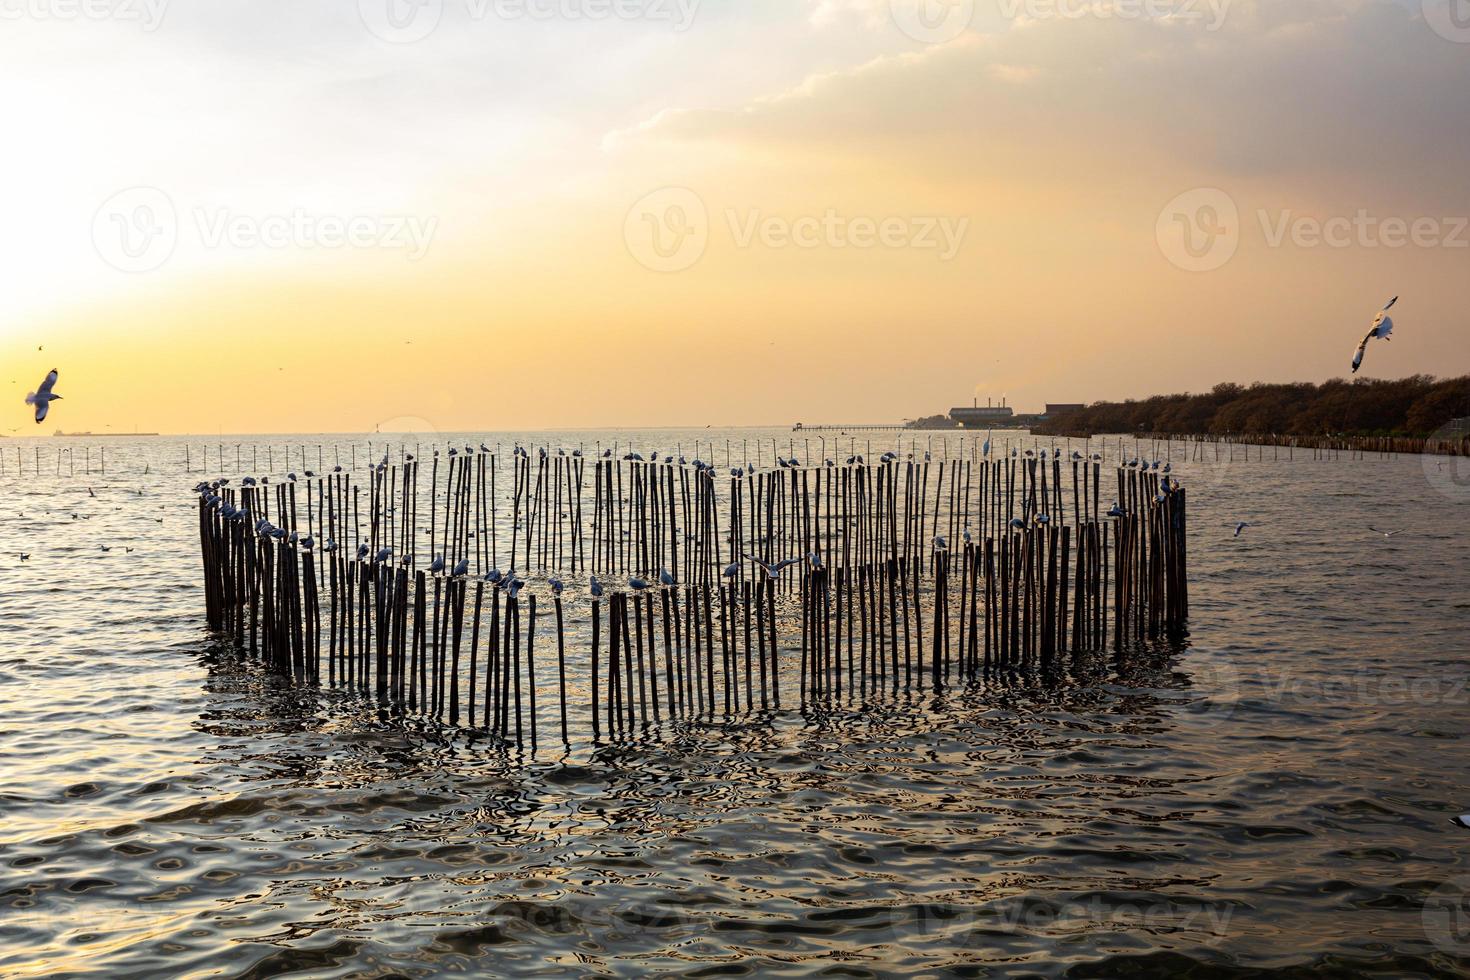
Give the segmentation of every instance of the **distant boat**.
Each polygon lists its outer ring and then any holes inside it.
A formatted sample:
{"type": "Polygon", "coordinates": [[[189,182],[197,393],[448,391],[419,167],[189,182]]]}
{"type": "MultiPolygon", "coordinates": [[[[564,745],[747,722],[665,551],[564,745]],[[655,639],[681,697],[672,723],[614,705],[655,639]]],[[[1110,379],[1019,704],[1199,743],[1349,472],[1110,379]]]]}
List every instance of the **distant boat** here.
{"type": "Polygon", "coordinates": [[[54,432],[55,437],[122,437],[145,436],[159,436],[158,432],[106,432],[102,433],[86,432],[65,432],[59,429],[54,432]]]}

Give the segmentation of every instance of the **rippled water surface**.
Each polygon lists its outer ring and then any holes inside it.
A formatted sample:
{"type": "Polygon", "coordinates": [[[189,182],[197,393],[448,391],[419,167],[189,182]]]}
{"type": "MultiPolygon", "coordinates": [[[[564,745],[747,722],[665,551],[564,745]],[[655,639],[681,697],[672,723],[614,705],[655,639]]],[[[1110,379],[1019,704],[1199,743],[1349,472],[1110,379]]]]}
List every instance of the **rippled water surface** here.
{"type": "MultiPolygon", "coordinates": [[[[85,474],[84,439],[39,441],[1,440],[0,444],[0,976],[599,974],[1229,976],[1263,972],[1470,976],[1470,833],[1450,820],[1470,808],[1470,697],[1468,687],[1470,484],[1418,459],[1258,459],[1174,464],[1191,488],[1192,631],[1186,648],[1146,650],[1076,664],[1065,681],[1008,681],[827,712],[661,731],[642,743],[518,754],[428,725],[385,722],[352,694],[287,688],[210,640],[203,629],[193,497],[202,443],[192,443],[190,476],[178,440],[107,439],[108,472],[85,474]],[[1407,530],[1388,540],[1365,527],[1407,530]],[[1236,540],[1234,520],[1256,523],[1236,540]]],[[[776,434],[637,433],[640,444],[776,434]]],[[[529,439],[573,444],[614,435],[541,433],[529,439]]]]}

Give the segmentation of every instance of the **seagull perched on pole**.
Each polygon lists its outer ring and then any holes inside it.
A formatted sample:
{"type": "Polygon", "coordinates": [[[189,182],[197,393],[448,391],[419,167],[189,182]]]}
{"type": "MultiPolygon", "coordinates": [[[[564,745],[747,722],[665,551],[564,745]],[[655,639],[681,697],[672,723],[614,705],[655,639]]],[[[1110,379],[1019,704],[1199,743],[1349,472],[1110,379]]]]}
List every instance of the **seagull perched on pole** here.
{"type": "Polygon", "coordinates": [[[470,560],[466,558],[459,561],[454,567],[451,574],[452,578],[461,578],[467,576],[470,566],[470,560]]]}
{"type": "Polygon", "coordinates": [[[1364,357],[1369,341],[1375,338],[1390,340],[1394,324],[1391,318],[1386,313],[1396,302],[1399,297],[1395,296],[1378,312],[1369,331],[1356,349],[1352,363],[1352,373],[1357,373],[1364,357]]]}
{"type": "Polygon", "coordinates": [[[57,369],[52,369],[40,385],[37,391],[27,394],[24,402],[28,405],[33,405],[35,409],[34,418],[37,424],[43,422],[48,415],[50,401],[62,399],[60,395],[53,394],[52,390],[58,378],[58,373],[57,369]]]}

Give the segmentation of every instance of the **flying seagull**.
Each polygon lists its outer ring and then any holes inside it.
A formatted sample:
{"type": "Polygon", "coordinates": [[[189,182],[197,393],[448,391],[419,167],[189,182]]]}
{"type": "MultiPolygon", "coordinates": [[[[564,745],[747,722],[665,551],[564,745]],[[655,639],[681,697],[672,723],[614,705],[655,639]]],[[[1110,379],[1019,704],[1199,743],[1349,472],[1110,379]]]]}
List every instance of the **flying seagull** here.
{"type": "Polygon", "coordinates": [[[49,403],[62,397],[51,392],[58,378],[58,373],[57,369],[52,369],[43,381],[36,392],[28,393],[24,402],[35,407],[34,417],[37,424],[43,422],[47,416],[49,408],[49,403]]]}
{"type": "Polygon", "coordinates": [[[1387,539],[1392,537],[1402,532],[1402,529],[1390,531],[1384,531],[1368,525],[1368,530],[1369,530],[1382,535],[1387,539]]]}
{"type": "Polygon", "coordinates": [[[1369,331],[1356,349],[1352,363],[1352,373],[1357,373],[1362,362],[1369,341],[1375,338],[1390,340],[1393,327],[1393,321],[1386,313],[1396,302],[1399,297],[1395,296],[1379,311],[1369,331]]]}
{"type": "Polygon", "coordinates": [[[1242,531],[1248,527],[1252,526],[1251,524],[1244,522],[1239,522],[1235,524],[1233,537],[1237,537],[1241,536],[1242,531]]]}
{"type": "Polygon", "coordinates": [[[771,563],[764,562],[752,555],[744,554],[743,558],[758,565],[766,574],[769,579],[773,581],[777,579],[782,571],[786,568],[805,560],[801,558],[790,558],[771,563]]]}

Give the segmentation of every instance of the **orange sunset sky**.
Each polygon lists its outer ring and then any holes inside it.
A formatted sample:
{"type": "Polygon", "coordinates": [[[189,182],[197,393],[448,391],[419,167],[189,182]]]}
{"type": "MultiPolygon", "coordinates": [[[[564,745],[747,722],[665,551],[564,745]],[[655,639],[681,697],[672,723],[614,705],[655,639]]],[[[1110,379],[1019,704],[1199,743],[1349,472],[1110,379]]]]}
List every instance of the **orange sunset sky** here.
{"type": "Polygon", "coordinates": [[[441,430],[899,420],[1004,393],[1017,408],[1206,388],[1218,382],[1341,377],[1376,310],[1397,293],[1395,340],[1371,350],[1364,376],[1469,372],[1470,23],[1439,4],[1308,0],[1084,3],[1056,0],[586,0],[98,1],[0,0],[5,233],[0,236],[0,349],[9,436],[87,429],[205,432],[361,431],[410,415],[441,430]],[[38,427],[21,399],[54,366],[64,398],[38,427]]]}

